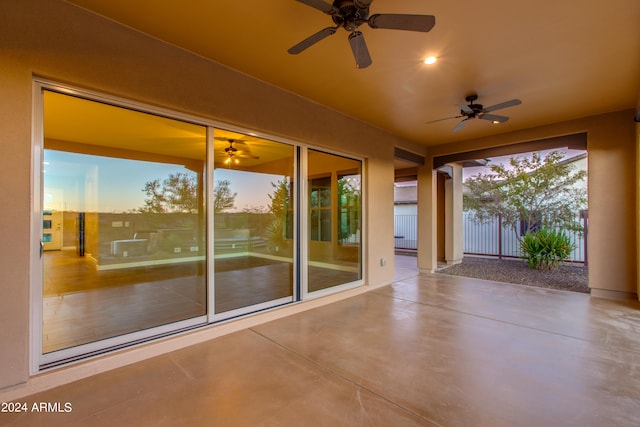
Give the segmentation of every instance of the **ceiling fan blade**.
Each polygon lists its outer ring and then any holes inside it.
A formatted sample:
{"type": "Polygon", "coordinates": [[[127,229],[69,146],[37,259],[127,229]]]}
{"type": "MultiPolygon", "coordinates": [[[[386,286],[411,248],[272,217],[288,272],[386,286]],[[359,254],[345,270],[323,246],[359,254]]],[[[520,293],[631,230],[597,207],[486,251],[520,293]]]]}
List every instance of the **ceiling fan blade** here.
{"type": "Polygon", "coordinates": [[[369,8],[369,7],[373,1],[374,0],[355,0],[354,3],[355,7],[359,9],[365,9],[369,8]]]}
{"type": "Polygon", "coordinates": [[[353,31],[349,36],[349,42],[351,46],[356,63],[356,67],[360,69],[365,68],[371,65],[372,61],[363,35],[360,31],[353,31]]]}
{"type": "Polygon", "coordinates": [[[259,159],[259,156],[254,155],[251,151],[250,146],[245,142],[241,141],[236,143],[237,153],[238,156],[241,157],[255,159],[259,159]]]}
{"type": "Polygon", "coordinates": [[[289,49],[288,48],[288,53],[293,54],[298,54],[311,46],[336,32],[336,27],[327,27],[320,31],[305,39],[289,49]]]}
{"type": "Polygon", "coordinates": [[[454,127],[453,132],[457,132],[462,129],[462,128],[470,119],[471,118],[467,118],[463,120],[454,127]]]}
{"type": "Polygon", "coordinates": [[[463,117],[465,116],[459,115],[458,116],[454,116],[438,119],[426,122],[426,124],[429,124],[446,120],[454,119],[463,117]]]}
{"type": "Polygon", "coordinates": [[[472,109],[467,105],[461,104],[457,104],[461,111],[465,113],[470,114],[474,113],[473,109],[472,109]]]}
{"type": "Polygon", "coordinates": [[[339,10],[332,5],[322,0],[297,0],[297,1],[328,14],[336,14],[339,10]]]}
{"type": "Polygon", "coordinates": [[[492,114],[483,114],[478,116],[479,119],[503,123],[510,119],[508,118],[510,117],[496,115],[492,114]]]}
{"type": "Polygon", "coordinates": [[[374,14],[367,21],[371,28],[391,29],[413,31],[427,32],[431,30],[435,24],[435,17],[431,15],[420,15],[398,14],[374,14]]]}
{"type": "Polygon", "coordinates": [[[494,111],[505,108],[522,104],[521,100],[517,99],[512,99],[512,100],[504,102],[487,107],[483,109],[483,111],[488,112],[494,111]]]}
{"type": "Polygon", "coordinates": [[[234,146],[240,150],[244,150],[248,152],[249,148],[248,144],[246,144],[246,140],[234,140],[233,142],[234,146]]]}
{"type": "Polygon", "coordinates": [[[242,143],[246,141],[247,140],[233,138],[221,137],[214,137],[214,140],[229,142],[234,143],[242,143]]]}

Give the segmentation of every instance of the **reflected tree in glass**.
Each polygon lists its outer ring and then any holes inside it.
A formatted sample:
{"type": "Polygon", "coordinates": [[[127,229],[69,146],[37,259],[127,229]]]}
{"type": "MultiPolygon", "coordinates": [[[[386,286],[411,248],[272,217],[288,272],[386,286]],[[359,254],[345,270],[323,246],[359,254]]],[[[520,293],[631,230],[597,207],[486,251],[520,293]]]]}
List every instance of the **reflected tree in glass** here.
{"type": "Polygon", "coordinates": [[[271,221],[267,227],[266,232],[269,251],[277,254],[282,251],[288,255],[290,252],[290,243],[293,235],[292,208],[290,205],[291,195],[291,186],[288,180],[285,178],[275,183],[270,183],[274,188],[273,193],[268,195],[270,200],[268,210],[272,217],[271,221]]]}

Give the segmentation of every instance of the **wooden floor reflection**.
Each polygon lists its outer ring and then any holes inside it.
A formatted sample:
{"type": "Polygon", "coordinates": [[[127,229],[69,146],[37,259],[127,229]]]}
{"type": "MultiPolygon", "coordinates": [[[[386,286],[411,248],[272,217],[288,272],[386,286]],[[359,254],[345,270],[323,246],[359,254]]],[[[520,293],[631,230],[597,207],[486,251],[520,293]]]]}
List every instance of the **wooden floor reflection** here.
{"type": "Polygon", "coordinates": [[[202,263],[193,263],[120,269],[121,270],[98,271],[94,262],[90,258],[77,256],[74,251],[54,251],[45,253],[43,283],[43,352],[45,353],[118,336],[204,315],[206,311],[206,291],[204,269],[202,263]]]}
{"type": "MultiPolygon", "coordinates": [[[[79,257],[72,251],[51,251],[44,254],[43,297],[43,352],[47,353],[201,316],[207,313],[206,265],[204,261],[169,265],[161,265],[102,271],[98,271],[94,261],[87,257],[79,257]]],[[[293,263],[250,256],[231,257],[215,260],[215,313],[221,313],[289,297],[293,300],[293,263]]],[[[309,290],[314,291],[357,280],[360,275],[356,272],[312,266],[309,271],[313,280],[309,290]]]]}

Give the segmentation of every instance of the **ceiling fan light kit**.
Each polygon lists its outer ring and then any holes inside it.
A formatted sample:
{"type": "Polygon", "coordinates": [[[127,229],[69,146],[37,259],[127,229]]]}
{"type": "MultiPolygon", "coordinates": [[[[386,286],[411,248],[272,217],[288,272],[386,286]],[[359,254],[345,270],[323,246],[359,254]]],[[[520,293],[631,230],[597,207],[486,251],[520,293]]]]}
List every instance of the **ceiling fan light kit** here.
{"type": "Polygon", "coordinates": [[[371,65],[372,61],[362,32],[357,29],[366,22],[371,29],[390,29],[423,32],[429,32],[435,24],[435,17],[431,15],[391,14],[378,14],[370,15],[369,7],[374,0],[335,0],[331,4],[321,0],[296,0],[331,16],[335,26],[325,28],[303,40],[289,49],[287,53],[298,54],[327,37],[334,34],[340,26],[350,33],[348,38],[356,64],[356,68],[365,68],[371,65]]]}
{"type": "Polygon", "coordinates": [[[229,143],[229,146],[224,148],[224,156],[227,158],[223,161],[225,165],[240,164],[240,158],[244,158],[257,160],[259,157],[252,154],[245,140],[221,137],[214,137],[215,140],[224,141],[229,143]],[[241,148],[236,148],[239,146],[241,148]]]}

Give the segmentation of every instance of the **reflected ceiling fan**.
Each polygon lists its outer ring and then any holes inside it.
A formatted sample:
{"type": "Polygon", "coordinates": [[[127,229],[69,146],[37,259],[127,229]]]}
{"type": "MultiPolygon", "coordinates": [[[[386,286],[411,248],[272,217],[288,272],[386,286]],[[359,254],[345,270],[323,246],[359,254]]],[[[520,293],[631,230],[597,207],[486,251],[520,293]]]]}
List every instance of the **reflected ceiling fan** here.
{"type": "Polygon", "coordinates": [[[465,98],[469,105],[458,104],[460,111],[460,115],[439,119],[427,122],[427,124],[457,118],[463,118],[463,120],[454,127],[453,132],[459,131],[470,120],[475,118],[490,121],[494,123],[503,123],[510,119],[508,117],[488,113],[521,104],[521,100],[517,99],[514,99],[487,107],[483,107],[483,105],[474,103],[479,97],[475,94],[472,95],[469,95],[465,98]]]}
{"type": "Polygon", "coordinates": [[[358,29],[360,25],[367,23],[372,29],[390,29],[425,32],[430,31],[435,24],[435,17],[431,15],[389,14],[378,14],[370,15],[369,7],[374,0],[336,0],[331,4],[321,0],[296,0],[331,16],[335,26],[325,28],[305,39],[288,50],[289,54],[298,54],[316,43],[333,34],[341,27],[350,33],[348,38],[356,63],[356,68],[365,68],[372,64],[370,55],[362,33],[358,29]]]}
{"type": "Polygon", "coordinates": [[[224,141],[228,142],[229,146],[224,149],[225,156],[227,157],[224,163],[227,164],[238,164],[240,158],[259,159],[259,157],[252,154],[249,147],[246,143],[246,140],[237,139],[221,137],[214,137],[215,140],[224,141]]]}

